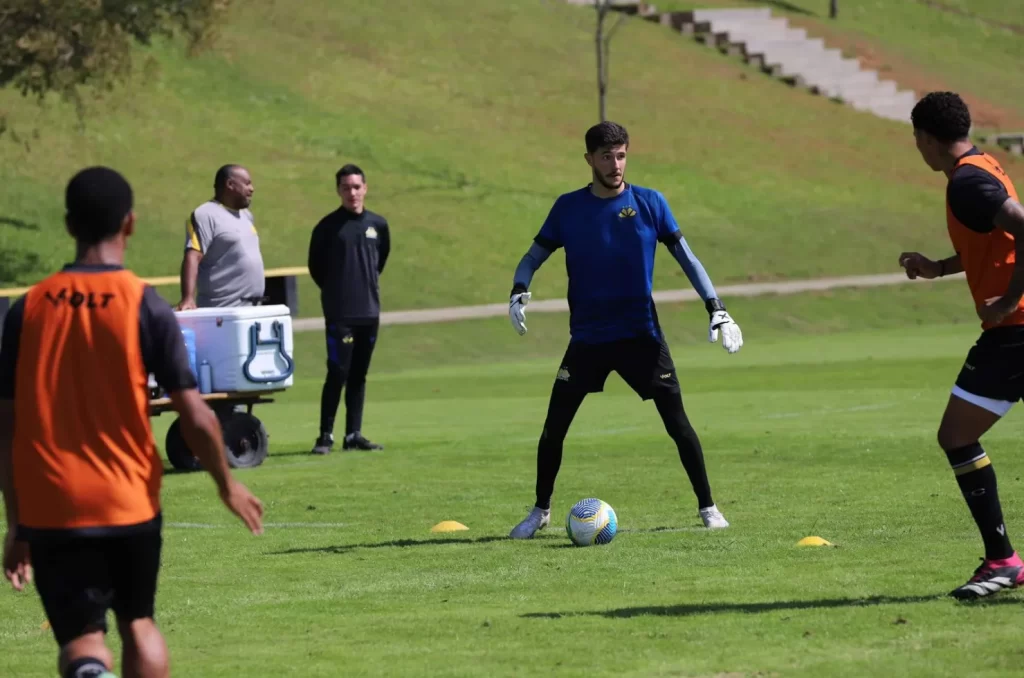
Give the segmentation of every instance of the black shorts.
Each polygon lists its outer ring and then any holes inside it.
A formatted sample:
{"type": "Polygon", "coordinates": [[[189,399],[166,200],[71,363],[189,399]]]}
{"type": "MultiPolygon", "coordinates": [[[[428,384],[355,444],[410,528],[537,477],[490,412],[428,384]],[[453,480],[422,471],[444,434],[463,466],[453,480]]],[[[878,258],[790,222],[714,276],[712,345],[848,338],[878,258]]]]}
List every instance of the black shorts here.
{"type": "Polygon", "coordinates": [[[162,542],[159,527],[152,530],[119,536],[69,536],[30,540],[30,551],[37,589],[55,638],[60,647],[87,633],[107,630],[107,611],[113,609],[119,623],[153,617],[162,542]]]}
{"type": "Polygon", "coordinates": [[[999,327],[984,331],[971,350],[957,378],[954,394],[971,402],[978,399],[1001,401],[1001,405],[979,402],[974,403],[994,411],[1000,409],[999,414],[1006,414],[1007,406],[1024,398],[1024,327],[999,327]]]}
{"type": "Polygon", "coordinates": [[[652,399],[658,392],[679,393],[680,389],[675,367],[667,345],[662,338],[643,337],[598,344],[571,342],[564,356],[555,383],[580,389],[587,393],[601,392],[609,374],[614,371],[644,400],[652,399]]]}

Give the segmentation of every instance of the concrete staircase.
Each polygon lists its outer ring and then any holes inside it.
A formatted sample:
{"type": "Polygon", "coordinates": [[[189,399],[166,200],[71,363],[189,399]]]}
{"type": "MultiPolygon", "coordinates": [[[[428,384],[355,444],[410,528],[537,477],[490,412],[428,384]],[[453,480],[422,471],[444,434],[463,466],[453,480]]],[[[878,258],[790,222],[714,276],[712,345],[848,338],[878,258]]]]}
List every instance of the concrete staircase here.
{"type": "MultiPolygon", "coordinates": [[[[881,79],[877,71],[863,69],[857,59],[844,58],[840,50],[828,48],[822,39],[808,36],[806,30],[789,26],[785,18],[773,17],[770,8],[713,9],[672,12],[659,12],[654,6],[639,0],[611,0],[610,6],[613,10],[630,14],[668,26],[726,54],[740,58],[762,71],[789,84],[884,118],[909,123],[911,111],[918,98],[913,91],[901,90],[895,82],[881,79]]],[[[594,6],[596,0],[567,0],[570,4],[594,6]]]]}

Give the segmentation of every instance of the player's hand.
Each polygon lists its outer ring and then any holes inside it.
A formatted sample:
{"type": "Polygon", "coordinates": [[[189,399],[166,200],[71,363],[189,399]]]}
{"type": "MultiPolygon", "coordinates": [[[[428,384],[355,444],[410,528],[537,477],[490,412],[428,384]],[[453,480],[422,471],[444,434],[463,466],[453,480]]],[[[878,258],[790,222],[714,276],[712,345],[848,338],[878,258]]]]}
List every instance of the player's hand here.
{"type": "Polygon", "coordinates": [[[5,537],[3,553],[3,566],[5,577],[12,585],[15,590],[22,591],[27,583],[32,582],[32,569],[28,542],[16,540],[14,529],[9,528],[5,537]]]}
{"type": "Polygon", "coordinates": [[[1020,303],[1019,299],[1009,299],[1005,297],[993,297],[985,300],[985,303],[978,308],[978,316],[984,323],[998,324],[1007,316],[1015,311],[1020,303]]]}
{"type": "Polygon", "coordinates": [[[191,298],[183,298],[174,308],[174,310],[179,311],[184,311],[196,309],[197,305],[195,299],[191,298]]]}
{"type": "Polygon", "coordinates": [[[717,310],[712,313],[709,328],[709,342],[717,342],[720,330],[721,331],[723,347],[731,354],[736,352],[742,347],[743,343],[742,333],[740,328],[725,310],[717,310]]]}
{"type": "Polygon", "coordinates": [[[926,279],[933,279],[939,277],[941,272],[941,264],[928,258],[921,254],[916,252],[904,252],[900,254],[899,265],[905,269],[907,277],[911,279],[921,278],[926,279]]]}
{"type": "Polygon", "coordinates": [[[263,530],[262,524],[263,506],[259,499],[254,496],[244,485],[233,479],[228,484],[226,489],[221,494],[221,499],[230,510],[243,521],[249,530],[256,535],[262,534],[263,530]]]}
{"type": "Polygon", "coordinates": [[[512,326],[519,335],[525,335],[527,328],[525,324],[525,308],[531,297],[531,293],[527,292],[512,294],[509,304],[509,316],[512,326]]]}

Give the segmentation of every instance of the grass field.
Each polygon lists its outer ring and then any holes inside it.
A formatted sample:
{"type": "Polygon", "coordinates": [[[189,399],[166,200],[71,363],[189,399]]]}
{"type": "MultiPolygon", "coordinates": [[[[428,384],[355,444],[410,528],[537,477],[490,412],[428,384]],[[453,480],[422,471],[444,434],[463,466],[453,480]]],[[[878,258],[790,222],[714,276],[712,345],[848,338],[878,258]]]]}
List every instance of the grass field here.
{"type": "MultiPolygon", "coordinates": [[[[0,93],[12,129],[0,138],[0,284],[31,282],[68,259],[61,223],[61,190],[73,170],[92,162],[110,163],[124,170],[136,186],[140,232],[129,253],[129,264],[145,275],[169,275],[179,270],[184,217],[209,195],[213,172],[223,161],[241,162],[251,167],[257,187],[254,208],[268,266],[302,265],[306,258],[309,232],[320,216],[337,206],[332,175],[342,162],[357,161],[369,172],[369,207],[388,216],[393,229],[393,262],[382,289],[386,309],[487,302],[507,297],[511,272],[558,194],[582,186],[589,178],[582,156],[582,134],[597,116],[590,12],[560,2],[425,0],[390,11],[388,3],[254,0],[235,11],[216,50],[190,61],[165,44],[139,56],[155,58],[151,67],[142,66],[132,88],[91,105],[86,129],[77,131],[69,108],[54,102],[41,112],[12,92],[0,93]]],[[[789,88],[656,25],[632,20],[615,36],[609,114],[629,126],[633,135],[631,180],[663,190],[690,242],[717,282],[891,271],[887,247],[897,235],[907,247],[923,247],[943,224],[942,181],[921,164],[906,125],[884,121],[789,88]]],[[[677,266],[659,266],[658,286],[681,284],[677,266]]],[[[537,294],[551,297],[564,291],[553,276],[538,282],[537,294]]],[[[1024,162],[1008,162],[1010,175],[1024,175],[1024,162]]]]}
{"type": "MultiPolygon", "coordinates": [[[[387,450],[312,458],[325,353],[321,332],[296,334],[297,385],[257,412],[271,433],[271,456],[261,467],[237,473],[266,503],[267,532],[251,538],[221,507],[205,474],[169,473],[164,480],[165,548],[158,609],[178,676],[296,675],[817,676],[1024,676],[1019,642],[1020,592],[980,605],[958,605],[944,596],[976,567],[982,546],[934,435],[947,393],[979,328],[963,279],[867,290],[725,300],[747,343],[734,357],[706,341],[707,316],[701,304],[667,305],[658,310],[680,372],[687,409],[703,441],[716,500],[733,527],[709,534],[700,524],[684,472],[651,404],[641,402],[615,377],[585,404],[568,438],[551,529],[532,542],[512,543],[505,536],[532,505],[536,441],[567,332],[565,315],[528,313],[529,335],[516,337],[506,319],[383,328],[370,375],[365,432],[387,450]],[[607,500],[619,513],[620,535],[606,548],[572,549],[560,525],[571,503],[589,495],[607,500]],[[447,518],[468,524],[469,532],[435,536],[429,527],[447,518]],[[838,548],[797,549],[807,535],[822,535],[838,548]]],[[[506,300],[513,270],[557,194],[587,182],[581,132],[595,120],[592,13],[556,0],[421,0],[417,2],[253,0],[238,4],[215,51],[190,60],[166,43],[142,52],[133,88],[92,103],[84,130],[58,101],[39,110],[10,91],[0,95],[10,128],[0,142],[0,286],[33,282],[72,256],[61,225],[62,188],[71,171],[102,162],[123,169],[135,185],[140,227],[127,263],[143,275],[173,275],[180,264],[183,219],[208,194],[213,172],[224,161],[248,164],[256,182],[255,211],[268,267],[302,265],[313,223],[337,204],[331,181],[339,164],[355,160],[369,172],[369,207],[390,218],[394,249],[382,282],[385,311],[506,300]]],[[[908,129],[802,93],[654,24],[629,20],[613,40],[610,114],[633,132],[630,179],[662,190],[715,283],[891,272],[902,249],[947,256],[941,177],[927,172],[908,129]]],[[[1004,77],[1005,64],[1020,62],[1020,37],[990,22],[1022,23],[1019,3],[944,1],[979,15],[972,19],[912,2],[843,1],[840,22],[825,21],[826,0],[788,0],[819,15],[797,14],[929,81],[961,89],[990,107],[1024,116],[1024,89],[1004,77]]],[[[52,676],[55,651],[35,590],[19,595],[0,587],[0,676],[52,676]]],[[[985,441],[997,469],[1010,537],[1024,540],[1024,463],[1017,451],[1023,428],[1015,411],[985,441]]],[[[565,296],[564,260],[558,254],[534,278],[535,300],[565,296]]],[[[661,251],[655,288],[687,287],[679,267],[661,251]]],[[[318,312],[310,282],[302,280],[302,316],[318,312]]],[[[1010,175],[1024,177],[1024,161],[1006,160],[1010,175]]],[[[152,420],[161,443],[172,417],[152,420]]]]}
{"type": "MultiPolygon", "coordinates": [[[[177,675],[550,675],[1019,676],[1019,593],[983,605],[959,605],[943,596],[971,573],[982,547],[933,435],[947,392],[978,327],[964,310],[962,285],[945,283],[893,289],[735,301],[733,312],[746,329],[747,345],[734,357],[706,343],[704,312],[694,305],[660,310],[683,381],[687,408],[702,438],[716,500],[734,526],[718,534],[704,531],[675,452],[654,412],[613,376],[605,393],[587,400],[569,437],[554,504],[555,525],[532,543],[511,543],[504,538],[533,502],[534,448],[565,332],[564,316],[535,314],[527,338],[515,337],[504,319],[384,330],[370,383],[366,432],[388,446],[383,453],[343,453],[311,459],[323,352],[318,333],[298,334],[298,382],[277,404],[257,410],[272,434],[272,455],[262,467],[237,473],[267,505],[265,536],[250,538],[221,508],[204,474],[169,474],[165,480],[165,556],[158,605],[177,675]],[[586,496],[605,498],[619,513],[621,532],[608,547],[571,548],[559,524],[571,503],[586,496]],[[428,529],[446,518],[466,523],[468,532],[434,536],[428,529]],[[800,549],[794,544],[808,534],[823,536],[838,548],[800,549]],[[885,310],[896,297],[899,313],[885,310]]],[[[19,596],[5,588],[0,596],[0,675],[50,676],[54,650],[35,592],[19,596]]],[[[1019,414],[1012,413],[986,441],[997,471],[1011,537],[1019,535],[1024,514],[1019,414]]],[[[158,438],[171,420],[154,419],[158,438]]]]}

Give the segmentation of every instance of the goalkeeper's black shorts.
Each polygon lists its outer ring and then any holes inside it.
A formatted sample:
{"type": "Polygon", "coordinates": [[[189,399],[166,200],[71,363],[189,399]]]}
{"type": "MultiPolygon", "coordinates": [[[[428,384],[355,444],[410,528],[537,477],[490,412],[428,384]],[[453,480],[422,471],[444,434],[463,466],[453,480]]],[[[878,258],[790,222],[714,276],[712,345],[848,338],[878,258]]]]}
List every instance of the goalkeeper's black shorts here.
{"type": "Polygon", "coordinates": [[[649,400],[659,393],[680,393],[680,387],[675,368],[668,346],[663,339],[651,337],[641,337],[596,344],[590,344],[574,341],[569,344],[556,377],[556,387],[580,389],[587,393],[601,392],[609,374],[614,371],[644,400],[649,400]]]}

